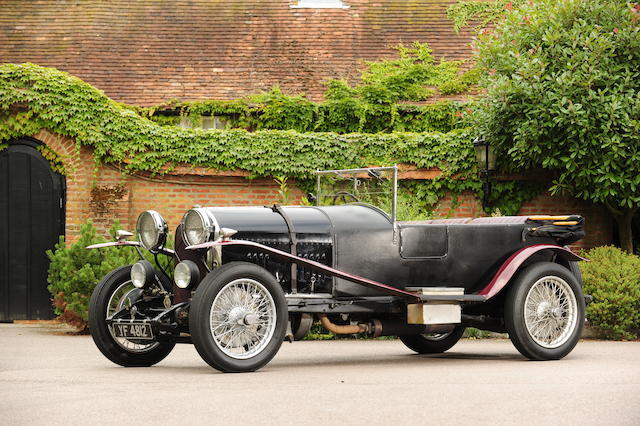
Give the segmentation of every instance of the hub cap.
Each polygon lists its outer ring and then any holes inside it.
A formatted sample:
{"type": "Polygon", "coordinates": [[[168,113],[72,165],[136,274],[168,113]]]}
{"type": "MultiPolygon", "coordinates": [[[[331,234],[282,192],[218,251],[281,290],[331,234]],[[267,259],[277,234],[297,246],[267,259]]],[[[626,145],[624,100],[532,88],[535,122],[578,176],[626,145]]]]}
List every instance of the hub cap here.
{"type": "Polygon", "coordinates": [[[525,325],[529,334],[537,344],[545,348],[554,349],[559,347],[568,341],[577,326],[577,316],[578,312],[575,294],[567,282],[556,276],[548,276],[540,279],[533,285],[527,294],[524,306],[525,325]]]}
{"type": "Polygon", "coordinates": [[[222,352],[235,359],[247,359],[255,356],[262,352],[271,340],[276,327],[276,309],[274,300],[268,290],[260,283],[252,279],[244,278],[230,282],[222,288],[213,301],[210,312],[210,330],[215,343],[222,352]]]}

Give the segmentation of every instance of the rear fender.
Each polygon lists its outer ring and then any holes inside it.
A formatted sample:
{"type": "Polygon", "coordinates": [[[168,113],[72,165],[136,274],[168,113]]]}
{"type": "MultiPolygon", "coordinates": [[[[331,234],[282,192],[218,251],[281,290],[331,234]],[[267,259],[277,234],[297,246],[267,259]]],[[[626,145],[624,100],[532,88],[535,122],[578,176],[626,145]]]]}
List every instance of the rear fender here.
{"type": "Polygon", "coordinates": [[[582,261],[587,260],[577,255],[567,248],[559,246],[542,244],[525,247],[517,251],[508,258],[501,266],[487,286],[482,289],[478,294],[484,296],[488,300],[497,295],[510,281],[527,259],[539,252],[545,250],[551,250],[560,258],[568,262],[582,261]]]}

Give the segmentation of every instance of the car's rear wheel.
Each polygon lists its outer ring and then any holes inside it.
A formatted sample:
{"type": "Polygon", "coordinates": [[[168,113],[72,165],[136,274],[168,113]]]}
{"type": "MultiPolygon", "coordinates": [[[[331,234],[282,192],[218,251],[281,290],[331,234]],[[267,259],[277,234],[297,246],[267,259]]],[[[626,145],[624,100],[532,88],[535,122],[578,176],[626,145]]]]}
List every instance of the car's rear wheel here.
{"type": "Polygon", "coordinates": [[[254,371],[264,366],[275,356],[281,345],[285,335],[288,321],[287,305],[282,288],[268,271],[254,264],[243,262],[234,262],[223,266],[210,273],[199,285],[192,300],[189,317],[189,326],[193,342],[200,356],[212,367],[223,372],[241,372],[254,371]]]}
{"type": "Polygon", "coordinates": [[[162,343],[155,341],[147,341],[127,339],[122,337],[116,337],[112,325],[108,325],[105,320],[125,307],[133,305],[140,296],[141,291],[134,286],[130,279],[131,264],[117,269],[108,274],[94,289],[89,306],[89,329],[96,346],[108,359],[119,365],[127,367],[145,367],[153,365],[161,361],[171,352],[176,344],[170,343],[162,343]]]}
{"type": "Polygon", "coordinates": [[[438,353],[442,353],[448,350],[458,342],[462,336],[465,330],[465,326],[456,326],[451,332],[443,333],[427,333],[423,334],[399,336],[400,340],[410,349],[420,354],[438,353]]]}
{"type": "Polygon", "coordinates": [[[520,272],[510,288],[505,301],[505,324],[511,340],[520,353],[531,360],[549,360],[562,358],[572,351],[579,340],[584,323],[585,305],[581,287],[577,277],[568,269],[555,263],[544,262],[531,265],[520,272]]]}

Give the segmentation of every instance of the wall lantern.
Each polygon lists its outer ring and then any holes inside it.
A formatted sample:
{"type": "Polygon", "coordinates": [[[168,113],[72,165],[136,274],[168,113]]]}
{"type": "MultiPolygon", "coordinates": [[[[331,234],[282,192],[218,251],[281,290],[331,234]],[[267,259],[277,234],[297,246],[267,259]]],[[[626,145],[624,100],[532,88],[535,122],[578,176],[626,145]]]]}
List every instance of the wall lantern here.
{"type": "Polygon", "coordinates": [[[473,143],[479,170],[479,174],[483,181],[483,209],[487,210],[490,206],[489,201],[491,193],[491,183],[489,179],[491,174],[495,171],[496,156],[493,147],[481,137],[476,138],[473,143]]]}

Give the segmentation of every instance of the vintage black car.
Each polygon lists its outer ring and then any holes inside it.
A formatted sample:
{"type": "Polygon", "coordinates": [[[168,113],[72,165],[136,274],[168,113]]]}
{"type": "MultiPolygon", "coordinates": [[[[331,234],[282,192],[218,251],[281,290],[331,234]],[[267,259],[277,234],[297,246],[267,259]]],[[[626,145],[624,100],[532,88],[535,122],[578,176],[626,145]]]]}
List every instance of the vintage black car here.
{"type": "Polygon", "coordinates": [[[397,337],[415,353],[441,353],[451,348],[462,336],[466,326],[507,333],[518,350],[530,360],[561,359],[575,347],[584,323],[585,304],[577,262],[583,260],[565,246],[583,237],[583,218],[575,215],[526,217],[522,216],[395,222],[397,167],[318,172],[318,176],[325,174],[380,176],[381,171],[392,171],[393,192],[392,215],[370,205],[356,202],[334,206],[198,207],[187,211],[175,234],[175,250],[166,249],[167,225],[159,213],[147,210],[138,217],[139,242],[126,240],[133,234],[120,230],[117,242],[89,246],[133,245],[140,254],[140,262],[113,270],[97,285],[91,299],[89,317],[91,334],[98,348],[110,360],[122,366],[151,366],[166,357],[177,343],[193,343],[204,361],[222,372],[241,372],[258,370],[273,358],[284,340],[301,340],[316,320],[333,333],[397,337]],[[172,278],[157,257],[165,255],[176,263],[172,278]],[[142,247],[155,256],[156,266],[145,259],[142,247]]]}

